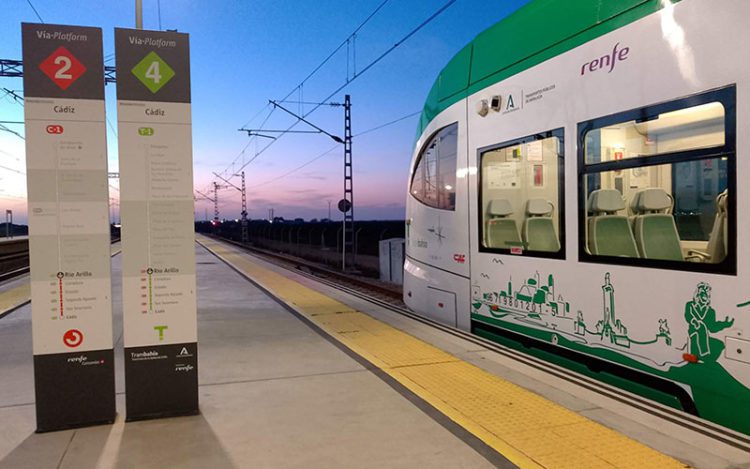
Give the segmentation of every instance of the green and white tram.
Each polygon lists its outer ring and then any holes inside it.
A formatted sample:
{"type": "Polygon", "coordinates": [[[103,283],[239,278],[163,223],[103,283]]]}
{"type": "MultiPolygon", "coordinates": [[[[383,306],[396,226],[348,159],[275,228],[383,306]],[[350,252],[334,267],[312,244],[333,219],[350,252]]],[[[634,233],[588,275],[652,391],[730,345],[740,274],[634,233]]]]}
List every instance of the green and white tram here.
{"type": "Polygon", "coordinates": [[[740,57],[743,45],[750,44],[750,3],[746,0],[535,0],[480,35],[456,55],[442,71],[429,94],[420,121],[407,197],[407,254],[403,297],[410,308],[423,316],[526,351],[666,405],[681,409],[742,433],[750,434],[750,289],[750,213],[737,205],[750,196],[750,186],[741,183],[750,168],[743,157],[750,145],[750,64],[740,57]]]}

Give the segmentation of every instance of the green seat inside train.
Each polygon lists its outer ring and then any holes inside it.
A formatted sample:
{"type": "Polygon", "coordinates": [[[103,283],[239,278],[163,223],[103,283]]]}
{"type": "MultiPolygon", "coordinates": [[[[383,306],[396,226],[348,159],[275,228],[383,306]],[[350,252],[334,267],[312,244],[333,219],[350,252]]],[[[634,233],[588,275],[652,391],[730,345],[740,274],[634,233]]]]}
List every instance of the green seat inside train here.
{"type": "Polygon", "coordinates": [[[673,260],[684,261],[679,236],[674,218],[671,213],[673,202],[672,198],[665,190],[658,188],[648,188],[635,194],[632,206],[636,213],[633,228],[637,245],[641,257],[651,259],[673,260]]]}
{"type": "Polygon", "coordinates": [[[612,189],[600,189],[591,192],[587,201],[589,216],[587,224],[588,248],[591,254],[598,255],[634,257],[639,257],[638,252],[628,218],[617,213],[625,208],[625,202],[619,191],[612,189]]]}
{"type": "Polygon", "coordinates": [[[720,262],[726,257],[727,251],[727,224],[728,218],[727,213],[728,195],[728,191],[725,190],[717,196],[715,205],[716,211],[712,228],[707,245],[706,250],[692,250],[688,251],[688,260],[695,260],[708,263],[715,263],[720,262]]]}
{"type": "Polygon", "coordinates": [[[487,222],[486,239],[486,246],[492,248],[508,248],[516,246],[521,246],[521,240],[517,226],[516,221],[510,217],[513,213],[512,205],[508,199],[495,199],[490,201],[488,209],[489,219],[487,222]]]}
{"type": "Polygon", "coordinates": [[[527,200],[526,209],[526,218],[523,225],[523,238],[525,243],[526,249],[533,251],[556,252],[560,250],[560,243],[553,223],[552,214],[554,210],[554,205],[549,200],[541,198],[535,198],[527,200]]]}

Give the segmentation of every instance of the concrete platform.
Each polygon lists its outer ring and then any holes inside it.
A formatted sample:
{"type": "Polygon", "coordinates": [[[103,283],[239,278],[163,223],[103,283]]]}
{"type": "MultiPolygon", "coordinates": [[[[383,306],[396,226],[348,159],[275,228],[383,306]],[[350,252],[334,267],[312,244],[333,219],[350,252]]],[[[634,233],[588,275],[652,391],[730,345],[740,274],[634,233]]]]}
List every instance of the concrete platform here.
{"type": "MultiPolygon", "coordinates": [[[[35,435],[30,310],[26,304],[0,320],[0,468],[231,468],[285,468],[514,467],[504,455],[471,428],[471,415],[446,417],[445,406],[429,402],[419,390],[402,386],[363,349],[357,352],[339,337],[315,325],[316,319],[291,312],[202,247],[197,247],[200,364],[199,371],[201,416],[124,423],[120,257],[113,257],[113,288],[118,420],[112,425],[35,435]]],[[[278,274],[299,300],[320,313],[320,324],[336,319],[323,319],[325,305],[336,304],[363,319],[360,324],[393,329],[386,333],[423,342],[418,348],[397,349],[404,342],[392,341],[393,349],[381,349],[380,360],[410,361],[413,351],[446,354],[452,356],[450,365],[477,368],[466,375],[507,381],[509,385],[533,391],[533,400],[547,399],[563,413],[572,411],[592,431],[618,432],[612,441],[621,441],[610,448],[613,453],[642,444],[645,452],[661,452],[689,466],[704,469],[750,468],[750,454],[685,429],[477,345],[273,265],[249,257],[241,262],[254,266],[267,279],[278,274]]],[[[604,458],[569,458],[558,460],[542,453],[530,467],[646,467],[630,452],[611,464],[604,458]]],[[[497,427],[500,407],[481,404],[474,418],[485,419],[484,428],[497,427]]],[[[523,452],[523,444],[539,447],[540,435],[536,434],[507,449],[523,452]]],[[[21,278],[8,285],[0,285],[0,297],[23,282],[21,278]]],[[[338,336],[357,332],[344,327],[338,336]]],[[[235,250],[234,260],[247,255],[235,250]]],[[[453,393],[460,397],[462,384],[453,393]]]]}
{"type": "Polygon", "coordinates": [[[609,397],[545,372],[546,367],[533,368],[509,355],[502,355],[475,342],[458,337],[324,285],[310,278],[263,261],[235,247],[200,236],[199,240],[227,262],[285,302],[288,307],[388,375],[521,467],[620,468],[667,467],[730,468],[750,466],[750,453],[706,436],[701,429],[693,430],[622,403],[618,399],[620,394],[609,397]]]}
{"type": "Polygon", "coordinates": [[[118,406],[118,421],[113,425],[35,435],[30,313],[28,304],[0,320],[0,452],[0,468],[153,468],[176,467],[221,469],[225,468],[348,467],[492,467],[503,463],[491,454],[486,458],[408,400],[358,362],[317,333],[203,249],[197,248],[199,296],[200,398],[202,415],[124,424],[119,256],[113,258],[113,273],[118,406]]]}

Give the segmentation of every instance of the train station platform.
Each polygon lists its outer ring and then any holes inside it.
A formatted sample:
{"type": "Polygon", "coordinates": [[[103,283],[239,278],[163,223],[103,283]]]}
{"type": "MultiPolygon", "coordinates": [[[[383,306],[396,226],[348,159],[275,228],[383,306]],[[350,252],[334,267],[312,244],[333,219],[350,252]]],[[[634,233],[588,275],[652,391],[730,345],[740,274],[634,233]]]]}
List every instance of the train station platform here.
{"type": "Polygon", "coordinates": [[[9,243],[28,240],[28,236],[26,235],[15,235],[17,236],[7,237],[0,237],[0,244],[5,243],[9,243]]]}
{"type": "MultiPolygon", "coordinates": [[[[41,434],[35,434],[30,309],[26,303],[0,319],[0,468],[152,468],[177,467],[222,469],[227,468],[435,467],[656,468],[682,467],[711,468],[750,467],[750,453],[552,375],[457,335],[402,315],[390,309],[262,260],[236,247],[200,236],[197,244],[200,414],[195,416],[124,423],[120,256],[113,257],[113,288],[118,418],[116,424],[41,434]]],[[[0,316],[9,292],[24,285],[21,278],[11,287],[0,285],[0,316]]]]}

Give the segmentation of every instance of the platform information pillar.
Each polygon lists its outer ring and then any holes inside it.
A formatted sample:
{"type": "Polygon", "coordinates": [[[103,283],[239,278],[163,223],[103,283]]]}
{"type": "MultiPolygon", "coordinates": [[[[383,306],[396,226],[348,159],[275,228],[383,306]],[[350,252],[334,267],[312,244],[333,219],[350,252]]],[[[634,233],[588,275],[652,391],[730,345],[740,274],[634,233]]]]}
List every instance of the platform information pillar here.
{"type": "Polygon", "coordinates": [[[132,420],[198,413],[197,335],[194,222],[189,50],[189,36],[183,33],[122,29],[115,30],[123,265],[123,298],[126,398],[126,419],[132,420]]]}
{"type": "Polygon", "coordinates": [[[23,23],[22,30],[24,75],[26,145],[33,344],[37,431],[48,431],[114,421],[115,408],[110,261],[110,242],[102,37],[101,29],[80,27],[23,23]]]}

